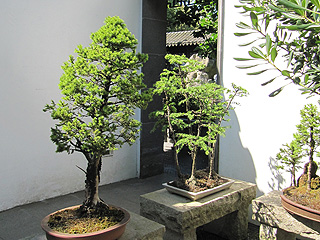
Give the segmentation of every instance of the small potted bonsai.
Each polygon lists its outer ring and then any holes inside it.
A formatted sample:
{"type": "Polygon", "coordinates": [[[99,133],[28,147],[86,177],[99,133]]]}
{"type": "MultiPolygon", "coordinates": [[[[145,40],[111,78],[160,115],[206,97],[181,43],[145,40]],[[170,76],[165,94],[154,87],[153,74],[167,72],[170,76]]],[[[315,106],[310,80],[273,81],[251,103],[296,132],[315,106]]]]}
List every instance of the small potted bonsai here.
{"type": "Polygon", "coordinates": [[[297,125],[297,133],[294,134],[294,139],[290,144],[286,144],[277,155],[277,159],[279,162],[279,168],[284,168],[285,166],[289,166],[292,181],[290,187],[283,190],[282,201],[283,207],[290,212],[309,218],[316,221],[320,221],[320,202],[318,197],[320,194],[320,178],[316,174],[318,166],[314,159],[320,145],[320,114],[316,106],[312,104],[308,104],[300,111],[301,117],[300,124],[297,125]],[[295,174],[296,170],[300,167],[301,160],[304,156],[308,157],[308,161],[304,166],[303,174],[296,181],[295,174]]]}
{"type": "MultiPolygon", "coordinates": [[[[241,46],[252,46],[248,52],[249,56],[245,58],[234,58],[241,62],[247,62],[250,64],[238,66],[239,68],[249,70],[248,75],[259,75],[271,71],[278,74],[268,76],[272,77],[262,84],[264,86],[278,80],[286,80],[282,86],[268,95],[273,98],[280,93],[288,84],[294,84],[298,86],[302,93],[311,96],[320,96],[320,90],[319,82],[320,70],[319,53],[320,47],[319,43],[320,23],[319,18],[320,4],[319,0],[302,1],[288,0],[280,0],[276,1],[270,0],[239,0],[240,4],[237,6],[243,10],[243,14],[250,16],[250,22],[240,22],[236,25],[242,30],[234,35],[241,37],[252,36],[248,42],[241,44],[241,46]]],[[[308,146],[308,151],[309,161],[305,167],[304,172],[304,177],[299,180],[306,179],[306,192],[310,192],[312,188],[312,176],[315,176],[316,166],[313,159],[319,135],[316,124],[319,113],[313,111],[314,106],[309,106],[304,111],[307,117],[302,116],[303,121],[301,121],[298,131],[302,138],[300,144],[305,147],[308,146]],[[307,122],[312,119],[316,122],[307,122]]],[[[312,196],[305,195],[307,202],[314,200],[312,196]]]]}
{"type": "Polygon", "coordinates": [[[58,239],[58,232],[52,229],[61,229],[66,233],[61,233],[64,240],[66,236],[83,239],[93,234],[86,225],[81,230],[79,226],[68,230],[60,220],[71,219],[75,221],[86,219],[95,220],[100,219],[103,223],[101,227],[91,229],[99,233],[108,231],[112,233],[110,238],[104,236],[104,239],[116,239],[123,233],[124,229],[123,225],[127,223],[130,218],[126,210],[108,205],[99,198],[98,186],[100,181],[100,173],[102,165],[102,157],[111,151],[116,150],[125,144],[133,144],[138,136],[140,122],[133,118],[135,108],[144,108],[152,98],[151,93],[143,83],[143,74],[138,72],[143,63],[147,61],[147,55],[136,52],[137,40],[126,27],[125,23],[118,17],[107,17],[103,26],[96,32],[91,34],[92,43],[87,47],[78,46],[75,51],[76,57],[70,56],[69,61],[65,62],[62,68],[64,72],[60,80],[59,87],[63,96],[58,103],[53,101],[45,106],[44,111],[51,113],[51,117],[56,121],[55,126],[51,130],[51,140],[57,145],[56,152],[66,152],[70,154],[77,152],[82,153],[87,161],[87,170],[82,169],[86,176],[85,185],[85,201],[73,211],[60,211],[44,219],[42,226],[50,239],[58,239]],[[122,230],[115,229],[119,224],[122,230]],[[114,220],[109,223],[108,219],[114,220]],[[107,226],[112,226],[104,230],[107,226]]]}
{"type": "Polygon", "coordinates": [[[223,189],[224,186],[229,187],[231,182],[228,179],[222,178],[214,171],[214,164],[215,148],[218,136],[225,133],[226,127],[222,126],[222,122],[225,121],[232,102],[236,96],[245,96],[247,93],[245,89],[233,85],[233,91],[229,91],[212,81],[201,82],[201,78],[196,78],[196,71],[202,70],[204,67],[199,61],[182,56],[169,54],[165,57],[170,66],[162,72],[159,80],[154,86],[154,94],[163,96],[163,100],[162,109],[153,112],[150,116],[157,119],[155,127],[161,126],[163,131],[169,130],[169,135],[173,142],[173,153],[178,179],[165,185],[168,190],[177,193],[177,188],[180,189],[178,193],[194,200],[198,199],[216,191],[218,189],[223,189]],[[179,162],[179,153],[183,148],[187,148],[192,161],[191,171],[190,174],[182,174],[179,162]],[[196,164],[198,153],[202,150],[208,157],[208,169],[196,170],[196,164]],[[223,94],[228,95],[226,99],[223,98],[223,94]]]}

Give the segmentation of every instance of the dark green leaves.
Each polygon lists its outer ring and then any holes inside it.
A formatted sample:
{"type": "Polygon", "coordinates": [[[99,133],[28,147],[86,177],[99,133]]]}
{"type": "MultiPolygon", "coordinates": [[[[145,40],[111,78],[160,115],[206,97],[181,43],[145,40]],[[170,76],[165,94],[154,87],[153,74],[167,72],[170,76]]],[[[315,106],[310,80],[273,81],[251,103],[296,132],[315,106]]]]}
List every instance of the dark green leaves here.
{"type": "Polygon", "coordinates": [[[290,77],[290,72],[288,70],[284,70],[280,72],[282,73],[281,74],[286,77],[290,77]]]}
{"type": "Polygon", "coordinates": [[[235,36],[244,36],[254,33],[252,32],[247,32],[243,33],[234,33],[235,36]]]}
{"type": "Polygon", "coordinates": [[[289,8],[303,10],[308,10],[304,7],[302,7],[302,6],[287,0],[278,0],[279,3],[284,5],[284,6],[289,8]]]}
{"type": "MultiPolygon", "coordinates": [[[[243,13],[247,16],[247,21],[243,21],[236,26],[244,30],[248,34],[236,34],[245,38],[250,33],[250,41],[239,46],[253,46],[248,52],[249,58],[236,58],[234,59],[244,61],[253,60],[252,64],[237,67],[248,70],[250,75],[258,75],[272,69],[279,72],[279,79],[289,80],[290,82],[300,86],[303,93],[320,94],[320,69],[317,69],[320,64],[319,51],[320,53],[320,0],[281,0],[275,1],[253,0],[240,0],[243,13]],[[255,71],[251,70],[260,64],[263,62],[271,67],[263,69],[259,68],[255,71]],[[253,62],[257,60],[259,64],[253,62]]],[[[284,89],[281,87],[271,93],[270,96],[276,96],[284,89]]],[[[273,82],[276,78],[272,78],[261,85],[265,85],[273,82]]]]}
{"type": "Polygon", "coordinates": [[[274,62],[278,54],[278,52],[276,46],[272,48],[271,51],[270,56],[271,54],[271,61],[274,62]]]}
{"type": "Polygon", "coordinates": [[[259,27],[258,23],[258,19],[257,15],[253,12],[250,12],[250,16],[252,24],[252,26],[256,29],[260,28],[259,27]]]}
{"type": "Polygon", "coordinates": [[[250,72],[246,74],[250,75],[258,75],[267,71],[269,69],[263,69],[265,70],[261,70],[256,72],[250,72]]]}
{"type": "Polygon", "coordinates": [[[253,58],[258,59],[265,59],[266,57],[261,50],[256,47],[254,47],[250,50],[252,51],[249,51],[249,55],[253,58]]]}
{"type": "Polygon", "coordinates": [[[278,95],[284,88],[286,86],[283,86],[281,87],[269,94],[269,97],[274,97],[278,95]]]}

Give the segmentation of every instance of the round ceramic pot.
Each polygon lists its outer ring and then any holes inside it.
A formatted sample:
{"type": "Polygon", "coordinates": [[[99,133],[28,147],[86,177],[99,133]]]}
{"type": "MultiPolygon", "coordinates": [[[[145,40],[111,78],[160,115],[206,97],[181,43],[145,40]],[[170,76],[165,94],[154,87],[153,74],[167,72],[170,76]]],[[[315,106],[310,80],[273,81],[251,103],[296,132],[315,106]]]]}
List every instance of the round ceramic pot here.
{"type": "Polygon", "coordinates": [[[110,205],[109,206],[116,208],[124,212],[124,219],[119,223],[113,226],[103,230],[95,232],[83,234],[67,234],[52,230],[48,225],[48,221],[50,216],[58,212],[79,207],[81,205],[76,205],[78,206],[74,206],[57,211],[47,216],[42,220],[41,225],[42,229],[46,232],[46,236],[48,240],[60,240],[64,239],[87,240],[114,240],[118,238],[124,233],[126,225],[129,221],[130,219],[130,215],[126,210],[116,206],[110,205]]]}
{"type": "Polygon", "coordinates": [[[292,201],[286,197],[282,194],[281,196],[280,194],[281,199],[281,203],[284,209],[286,209],[289,213],[297,215],[314,221],[320,222],[320,211],[307,207],[292,201]]]}

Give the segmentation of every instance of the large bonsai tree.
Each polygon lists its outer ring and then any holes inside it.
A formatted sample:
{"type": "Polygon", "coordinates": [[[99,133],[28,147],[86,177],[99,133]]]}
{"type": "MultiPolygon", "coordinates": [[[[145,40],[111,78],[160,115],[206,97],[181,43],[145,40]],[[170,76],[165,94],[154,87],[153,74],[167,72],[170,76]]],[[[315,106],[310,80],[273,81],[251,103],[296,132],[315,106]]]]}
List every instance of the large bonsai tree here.
{"type": "Polygon", "coordinates": [[[53,102],[45,106],[44,111],[49,111],[53,119],[58,121],[52,129],[51,139],[57,146],[56,152],[65,151],[69,153],[78,152],[82,153],[87,161],[85,188],[86,198],[82,206],[83,212],[88,212],[102,203],[98,193],[98,188],[103,155],[112,150],[116,150],[126,143],[130,144],[134,143],[138,136],[140,122],[132,118],[135,108],[144,108],[151,99],[150,91],[144,91],[145,86],[142,81],[143,76],[138,70],[147,59],[147,55],[136,53],[137,40],[126,27],[125,23],[118,17],[106,17],[104,26],[91,35],[92,43],[87,47],[78,46],[75,51],[76,57],[70,56],[69,61],[65,62],[62,68],[64,72],[60,80],[59,87],[63,96],[58,103],[53,102]]]}
{"type": "Polygon", "coordinates": [[[163,103],[162,108],[151,114],[158,119],[156,126],[161,125],[163,130],[168,129],[173,142],[174,159],[179,179],[183,177],[180,168],[178,154],[185,146],[189,151],[192,161],[191,173],[186,185],[193,184],[195,178],[197,154],[202,149],[209,158],[209,178],[213,178],[217,176],[214,170],[214,155],[216,143],[218,136],[224,134],[226,127],[221,125],[226,118],[231,107],[231,103],[236,96],[243,96],[247,94],[246,90],[240,87],[234,86],[234,91],[229,91],[212,81],[202,82],[201,78],[197,78],[196,72],[205,68],[199,61],[182,56],[167,54],[166,59],[169,63],[169,67],[163,70],[159,81],[155,83],[154,94],[163,95],[163,103]],[[226,98],[224,99],[224,93],[226,98]]]}

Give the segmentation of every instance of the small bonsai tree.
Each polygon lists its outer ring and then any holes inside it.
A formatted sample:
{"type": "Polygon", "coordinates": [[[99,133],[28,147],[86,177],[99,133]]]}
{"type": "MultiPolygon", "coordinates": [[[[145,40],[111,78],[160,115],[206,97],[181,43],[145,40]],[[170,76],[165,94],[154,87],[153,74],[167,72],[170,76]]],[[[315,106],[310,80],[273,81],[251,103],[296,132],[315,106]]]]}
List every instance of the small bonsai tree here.
{"type": "Polygon", "coordinates": [[[304,173],[307,177],[307,189],[311,191],[311,180],[316,176],[315,172],[317,168],[317,165],[314,159],[315,154],[319,152],[317,149],[320,145],[320,114],[316,106],[312,104],[304,105],[304,108],[300,112],[301,117],[300,124],[297,125],[297,133],[294,134],[294,140],[289,144],[285,144],[280,150],[276,157],[280,164],[277,167],[284,170],[287,166],[287,171],[291,173],[291,185],[296,186],[300,184],[296,180],[295,173],[297,169],[302,168],[298,165],[301,163],[301,158],[305,156],[309,156],[309,161],[305,165],[304,173]]]}
{"type": "Polygon", "coordinates": [[[246,90],[239,87],[234,86],[234,91],[230,92],[214,82],[202,82],[198,79],[194,78],[194,74],[190,74],[205,67],[196,60],[190,59],[183,56],[167,54],[165,59],[170,63],[170,68],[164,69],[159,80],[155,83],[154,94],[163,95],[163,105],[161,109],[152,113],[153,117],[157,118],[156,126],[161,125],[163,130],[168,129],[173,142],[174,159],[178,176],[181,179],[183,175],[180,170],[178,153],[182,150],[183,147],[187,147],[192,160],[192,164],[190,177],[186,181],[189,186],[195,179],[197,153],[202,149],[209,158],[209,179],[217,176],[213,168],[214,164],[214,158],[215,146],[218,136],[224,134],[226,127],[221,125],[228,113],[228,111],[231,107],[231,103],[236,96],[243,96],[247,94],[246,90]],[[222,99],[225,92],[230,93],[227,100],[222,99]]]}
{"type": "Polygon", "coordinates": [[[283,148],[280,148],[280,152],[276,155],[276,159],[279,163],[276,168],[280,169],[285,170],[291,174],[291,186],[297,186],[296,175],[296,171],[302,167],[298,165],[300,165],[302,161],[301,160],[304,155],[302,147],[297,139],[300,136],[294,135],[295,139],[289,144],[287,143],[283,145],[283,148]]]}
{"type": "Polygon", "coordinates": [[[314,155],[318,152],[318,148],[320,145],[320,114],[316,106],[312,104],[308,104],[300,111],[301,117],[300,124],[297,125],[297,133],[299,136],[298,140],[300,145],[302,146],[305,153],[309,158],[308,164],[308,168],[307,177],[308,175],[307,184],[307,189],[311,191],[311,180],[313,176],[312,171],[313,166],[317,164],[314,161],[314,155]]]}
{"type": "Polygon", "coordinates": [[[136,53],[137,41],[127,28],[124,22],[118,17],[106,17],[104,26],[91,35],[92,43],[87,47],[78,46],[76,50],[77,57],[70,56],[69,61],[65,62],[62,68],[64,72],[60,80],[59,87],[63,96],[58,103],[53,102],[45,106],[44,111],[49,111],[53,119],[58,121],[52,129],[51,139],[57,146],[56,152],[65,151],[69,153],[78,152],[82,153],[87,161],[85,188],[85,200],[81,208],[83,214],[89,213],[100,205],[104,205],[98,194],[98,188],[103,155],[112,150],[116,150],[126,143],[133,144],[138,136],[140,122],[132,118],[135,108],[144,108],[152,98],[149,91],[143,91],[145,87],[142,81],[143,75],[137,71],[147,59],[147,55],[136,53]]]}

